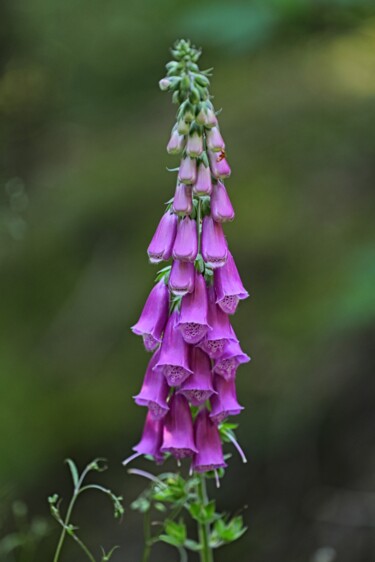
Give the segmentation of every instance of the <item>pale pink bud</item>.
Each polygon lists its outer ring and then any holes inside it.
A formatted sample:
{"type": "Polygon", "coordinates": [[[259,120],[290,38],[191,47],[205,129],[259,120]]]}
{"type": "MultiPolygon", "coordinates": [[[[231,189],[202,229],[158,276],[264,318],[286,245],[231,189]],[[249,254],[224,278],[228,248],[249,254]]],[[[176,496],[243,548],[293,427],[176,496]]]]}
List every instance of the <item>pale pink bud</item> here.
{"type": "Polygon", "coordinates": [[[189,157],[186,157],[181,160],[178,177],[181,182],[187,184],[191,184],[195,183],[197,174],[196,164],[196,160],[189,157]]]}
{"type": "Polygon", "coordinates": [[[209,157],[212,174],[217,178],[225,178],[230,176],[231,172],[230,167],[225,157],[225,153],[223,151],[218,153],[210,151],[208,151],[208,157],[209,157]]]}
{"type": "Polygon", "coordinates": [[[224,185],[222,182],[218,181],[213,187],[211,199],[211,212],[212,216],[216,222],[224,222],[233,220],[235,215],[234,210],[224,185]]]}
{"type": "Polygon", "coordinates": [[[201,136],[196,132],[194,133],[188,137],[186,147],[186,151],[189,156],[193,157],[197,157],[201,155],[203,151],[203,137],[201,136]]]}
{"type": "Polygon", "coordinates": [[[194,183],[193,189],[194,193],[198,195],[210,195],[212,190],[211,170],[209,166],[206,167],[202,161],[198,167],[197,179],[195,185],[194,183]]]}
{"type": "Polygon", "coordinates": [[[224,151],[225,147],[225,144],[218,127],[215,126],[206,133],[206,137],[207,147],[210,150],[215,152],[219,152],[224,151]]]}
{"type": "Polygon", "coordinates": [[[176,187],[175,193],[173,201],[173,211],[177,214],[183,214],[181,215],[191,214],[193,205],[192,200],[192,187],[184,184],[178,181],[176,187]]]}
{"type": "Polygon", "coordinates": [[[170,154],[177,154],[181,152],[184,146],[184,136],[179,133],[177,129],[173,129],[167,147],[167,152],[170,154]]]}

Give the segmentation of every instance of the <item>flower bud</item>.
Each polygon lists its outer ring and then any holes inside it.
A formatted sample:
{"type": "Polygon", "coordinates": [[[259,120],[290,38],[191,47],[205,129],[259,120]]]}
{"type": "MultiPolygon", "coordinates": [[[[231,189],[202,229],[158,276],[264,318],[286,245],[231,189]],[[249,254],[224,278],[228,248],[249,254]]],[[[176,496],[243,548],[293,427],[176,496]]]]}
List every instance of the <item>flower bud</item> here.
{"type": "Polygon", "coordinates": [[[167,91],[171,85],[171,82],[169,78],[164,78],[159,81],[159,86],[162,91],[167,91]]]}
{"type": "Polygon", "coordinates": [[[209,166],[204,166],[206,165],[202,162],[198,165],[197,179],[193,187],[193,192],[198,195],[210,195],[212,190],[211,170],[209,166]]]}
{"type": "Polygon", "coordinates": [[[179,222],[174,246],[173,247],[173,258],[177,260],[192,262],[194,262],[197,256],[198,250],[198,237],[196,221],[187,216],[179,222]]]}
{"type": "Polygon", "coordinates": [[[202,154],[203,150],[203,137],[196,132],[192,133],[194,134],[188,136],[186,147],[186,153],[191,157],[198,157],[202,154]]]}
{"type": "Polygon", "coordinates": [[[211,216],[205,216],[203,220],[202,229],[202,249],[201,249],[203,258],[207,265],[208,265],[214,269],[219,268],[225,265],[227,258],[228,251],[227,244],[221,224],[214,221],[211,216]]]}
{"type": "Polygon", "coordinates": [[[211,129],[207,131],[206,136],[207,148],[212,151],[216,152],[220,152],[225,150],[225,144],[218,127],[216,126],[211,129]]]}
{"type": "Polygon", "coordinates": [[[178,177],[181,182],[187,184],[191,184],[195,183],[196,179],[197,171],[196,160],[190,157],[186,157],[181,160],[178,177]]]}
{"type": "Polygon", "coordinates": [[[224,222],[233,220],[235,215],[234,210],[224,185],[222,182],[218,181],[217,183],[214,183],[212,192],[211,201],[211,212],[212,216],[216,222],[224,222]]]}
{"type": "Polygon", "coordinates": [[[173,201],[173,210],[176,214],[180,214],[184,215],[191,214],[193,206],[192,199],[192,187],[184,184],[178,181],[176,187],[175,193],[173,201]]]}
{"type": "Polygon", "coordinates": [[[177,130],[180,135],[184,135],[188,134],[189,130],[190,130],[190,126],[185,120],[181,119],[180,121],[179,119],[177,126],[177,130]]]}
{"type": "Polygon", "coordinates": [[[181,153],[182,150],[184,146],[184,136],[179,133],[176,127],[172,131],[167,147],[167,152],[170,154],[176,154],[181,153]]]}
{"type": "Polygon", "coordinates": [[[225,157],[225,152],[216,153],[208,150],[208,155],[213,176],[221,179],[230,176],[231,170],[229,165],[225,157]]]}

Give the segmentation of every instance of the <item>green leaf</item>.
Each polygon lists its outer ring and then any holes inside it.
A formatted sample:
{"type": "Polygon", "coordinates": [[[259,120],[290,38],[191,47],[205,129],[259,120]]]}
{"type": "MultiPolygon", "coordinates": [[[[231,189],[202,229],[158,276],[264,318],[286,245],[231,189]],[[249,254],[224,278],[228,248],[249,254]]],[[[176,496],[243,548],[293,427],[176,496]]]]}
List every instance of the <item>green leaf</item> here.
{"type": "Polygon", "coordinates": [[[202,546],[197,542],[191,539],[186,539],[185,543],[184,544],[185,548],[195,552],[200,552],[198,551],[202,550],[202,546]]]}
{"type": "Polygon", "coordinates": [[[79,475],[78,470],[73,460],[69,458],[64,461],[68,464],[72,477],[73,483],[75,488],[77,488],[79,480],[79,475]]]}
{"type": "Polygon", "coordinates": [[[178,523],[172,520],[166,520],[164,524],[165,528],[166,534],[174,540],[177,541],[178,545],[181,546],[185,543],[187,536],[186,527],[183,521],[178,522],[178,523]]]}
{"type": "Polygon", "coordinates": [[[181,546],[180,542],[171,536],[162,534],[162,535],[159,536],[159,540],[173,546],[177,547],[177,548],[181,546]]]}

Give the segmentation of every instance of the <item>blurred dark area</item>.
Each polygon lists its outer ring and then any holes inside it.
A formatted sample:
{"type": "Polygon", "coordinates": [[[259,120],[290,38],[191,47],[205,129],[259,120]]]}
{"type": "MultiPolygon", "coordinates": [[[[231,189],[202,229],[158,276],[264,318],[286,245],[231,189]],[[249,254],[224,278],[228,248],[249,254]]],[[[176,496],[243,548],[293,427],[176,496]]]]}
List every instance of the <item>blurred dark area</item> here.
{"type": "MultiPolygon", "coordinates": [[[[241,304],[232,323],[252,361],[238,371],[239,398],[245,407],[238,435],[250,461],[243,466],[235,454],[217,497],[222,510],[244,513],[249,530],[243,539],[218,553],[216,562],[375,562],[375,425],[374,336],[375,301],[374,187],[375,175],[375,6],[373,0],[295,0],[190,2],[117,0],[3,0],[0,5],[0,390],[0,538],[12,533],[17,517],[33,520],[38,529],[49,516],[47,496],[55,491],[67,498],[71,490],[65,457],[73,457],[81,467],[97,456],[107,457],[110,467],[102,480],[124,496],[126,511],[122,524],[115,523],[106,497],[83,497],[75,518],[88,545],[120,545],[113,562],[139,562],[142,543],[142,520],[129,507],[144,483],[120,466],[139,437],[145,413],[131,399],[139,389],[148,358],[140,341],[128,329],[137,319],[157,270],[147,263],[146,249],[166,202],[173,195],[175,176],[165,169],[178,163],[164,151],[177,109],[158,87],[172,42],[184,36],[203,48],[202,67],[214,67],[212,86],[233,172],[227,186],[237,213],[235,223],[225,226],[228,240],[251,298],[241,304]]],[[[59,532],[52,519],[47,538],[21,557],[18,550],[0,553],[1,562],[50,562],[59,532]]],[[[175,552],[167,546],[155,548],[152,561],[179,560],[175,552]]],[[[84,562],[76,546],[68,543],[62,561],[84,562]]],[[[154,471],[152,464],[143,460],[138,465],[154,471]]]]}

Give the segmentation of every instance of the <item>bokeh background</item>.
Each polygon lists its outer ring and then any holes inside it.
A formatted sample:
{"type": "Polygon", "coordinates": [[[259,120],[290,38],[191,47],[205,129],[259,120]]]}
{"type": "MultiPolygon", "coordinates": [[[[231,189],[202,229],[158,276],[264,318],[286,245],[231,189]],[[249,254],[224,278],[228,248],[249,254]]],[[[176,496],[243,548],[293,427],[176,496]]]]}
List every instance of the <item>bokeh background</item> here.
{"type": "MultiPolygon", "coordinates": [[[[374,189],[375,169],[375,8],[373,0],[294,0],[189,2],[118,0],[3,0],[0,5],[0,351],[0,559],[9,562],[50,562],[58,531],[51,521],[48,535],[40,544],[9,552],[9,535],[23,520],[27,504],[30,533],[37,536],[48,517],[47,495],[55,491],[67,498],[71,486],[64,458],[71,455],[81,467],[95,456],[108,457],[110,468],[101,480],[123,494],[127,508],[123,524],[114,523],[107,498],[83,497],[75,518],[90,546],[120,544],[113,562],[140,560],[142,522],[128,507],[144,484],[134,476],[128,476],[120,463],[139,436],[145,411],[132,404],[148,361],[140,340],[129,332],[151,287],[156,270],[148,264],[145,251],[167,199],[173,195],[175,176],[165,170],[177,162],[164,151],[175,112],[169,96],[158,89],[171,44],[179,37],[189,38],[204,49],[202,67],[215,67],[212,86],[233,173],[227,184],[238,216],[225,230],[251,298],[241,304],[233,323],[253,361],[238,371],[239,395],[245,408],[238,435],[250,459],[245,467],[234,457],[218,496],[221,509],[242,512],[250,529],[242,540],[218,553],[216,561],[273,562],[373,562],[375,558],[375,394],[373,348],[375,305],[374,189]]],[[[156,546],[153,561],[179,559],[173,549],[156,546]]],[[[68,545],[63,561],[82,562],[81,553],[68,545]]]]}

